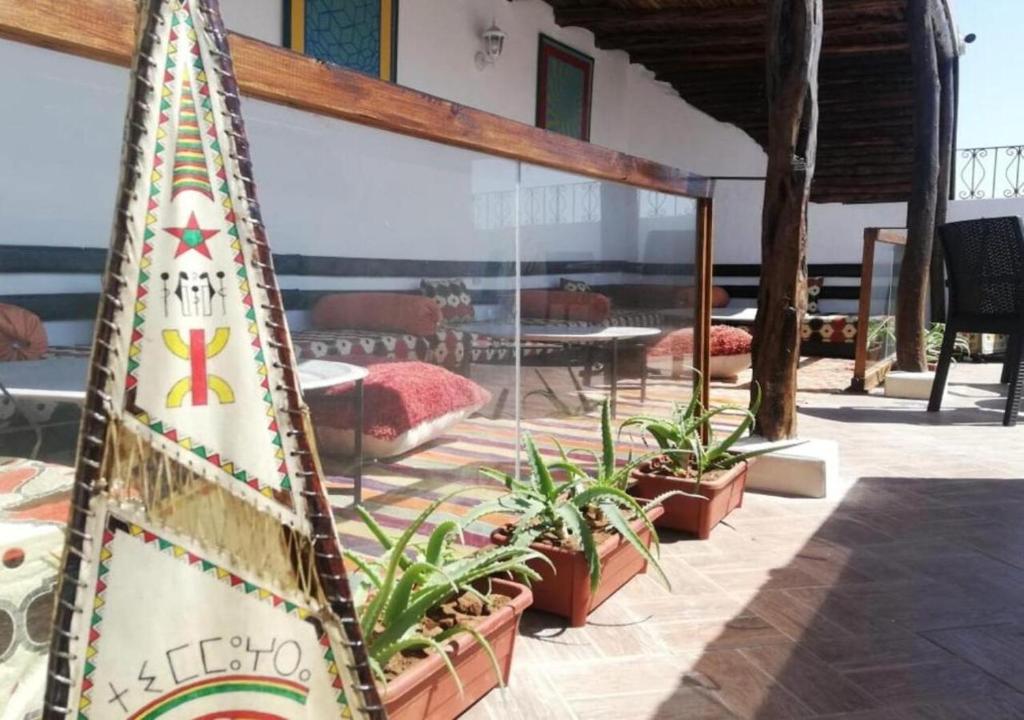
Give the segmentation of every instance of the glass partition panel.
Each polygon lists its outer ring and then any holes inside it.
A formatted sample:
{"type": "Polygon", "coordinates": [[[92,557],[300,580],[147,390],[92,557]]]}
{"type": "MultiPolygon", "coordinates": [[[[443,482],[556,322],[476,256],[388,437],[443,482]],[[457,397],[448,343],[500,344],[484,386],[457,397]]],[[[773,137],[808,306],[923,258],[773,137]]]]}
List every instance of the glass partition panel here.
{"type": "MultiPolygon", "coordinates": [[[[346,505],[358,478],[363,486],[362,502],[387,525],[407,523],[423,503],[461,485],[480,485],[479,467],[514,465],[518,444],[515,425],[515,356],[513,343],[486,345],[472,327],[477,323],[511,321],[515,282],[515,220],[517,162],[261,103],[248,103],[247,114],[263,208],[274,249],[298,356],[341,362],[369,369],[360,403],[358,388],[343,384],[329,391],[307,393],[323,462],[339,507],[346,505]]],[[[461,498],[446,509],[458,508],[461,498]]]]}
{"type": "MultiPolygon", "coordinates": [[[[467,493],[445,503],[443,512],[454,514],[502,488],[480,474],[481,466],[517,472],[523,430],[533,432],[550,453],[549,434],[571,447],[597,448],[600,403],[610,400],[618,421],[637,413],[664,414],[691,394],[698,201],[504,159],[246,98],[243,109],[253,156],[253,169],[297,357],[303,363],[321,361],[316,374],[336,380],[306,393],[333,502],[343,518],[359,487],[363,504],[387,526],[402,527],[429,500],[471,485],[467,493]]],[[[89,82],[107,91],[74,95],[87,109],[80,132],[105,141],[88,145],[89,172],[73,202],[53,213],[31,214],[32,226],[16,213],[0,213],[0,224],[13,239],[31,235],[38,244],[54,243],[83,217],[89,221],[74,242],[82,267],[63,261],[60,269],[35,271],[4,279],[45,316],[53,354],[80,358],[82,388],[93,312],[73,308],[84,292],[95,295],[114,202],[120,117],[109,114],[114,86],[124,89],[121,73],[100,68],[89,82]]],[[[0,397],[0,455],[29,455],[72,464],[79,411],[75,402],[63,409],[0,397]],[[41,423],[46,442],[35,448],[41,423]]],[[[20,188],[49,187],[61,152],[47,148],[23,161],[20,188]]],[[[27,102],[29,123],[46,124],[46,107],[27,102]]],[[[367,532],[355,522],[341,526],[356,548],[367,532]]],[[[485,543],[489,527],[478,523],[466,535],[469,543],[485,543]]],[[[32,79],[37,85],[65,75],[57,67],[32,79]]]]}
{"type": "Polygon", "coordinates": [[[875,247],[875,255],[872,272],[870,311],[867,336],[869,361],[883,360],[895,354],[895,323],[898,281],[904,248],[903,245],[878,242],[875,247]]]}
{"type": "MultiPolygon", "coordinates": [[[[546,452],[554,451],[549,435],[568,448],[599,449],[600,403],[609,402],[616,432],[619,422],[634,414],[667,414],[673,403],[687,400],[691,392],[695,283],[697,201],[524,164],[520,173],[519,236],[521,273],[520,314],[520,402],[522,431],[533,433],[546,452]]],[[[621,438],[622,458],[640,439],[627,434],[621,438]]]]}
{"type": "Polygon", "coordinates": [[[856,390],[867,390],[881,382],[892,363],[896,350],[896,312],[898,281],[905,247],[906,235],[905,230],[868,228],[865,232],[858,324],[867,332],[858,332],[852,388],[856,390]]]}

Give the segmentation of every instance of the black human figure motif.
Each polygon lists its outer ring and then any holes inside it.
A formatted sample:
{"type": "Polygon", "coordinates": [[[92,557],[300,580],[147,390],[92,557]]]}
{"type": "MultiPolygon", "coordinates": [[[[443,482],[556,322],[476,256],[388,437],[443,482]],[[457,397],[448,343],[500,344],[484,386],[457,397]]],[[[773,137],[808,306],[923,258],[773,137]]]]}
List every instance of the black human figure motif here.
{"type": "Polygon", "coordinates": [[[162,298],[165,318],[169,315],[168,300],[171,294],[171,292],[168,287],[169,273],[164,272],[160,274],[160,276],[162,283],[162,298]]]}
{"type": "Polygon", "coordinates": [[[210,274],[206,272],[196,273],[190,273],[179,271],[177,284],[174,294],[180,302],[181,312],[184,317],[210,317],[213,313],[213,298],[219,295],[222,299],[222,313],[227,310],[224,302],[223,273],[216,273],[219,279],[220,289],[215,289],[210,278],[210,274]]]}
{"type": "Polygon", "coordinates": [[[218,279],[218,286],[217,295],[221,298],[222,314],[226,314],[226,295],[224,281],[225,274],[223,271],[219,271],[215,274],[218,279]]]}

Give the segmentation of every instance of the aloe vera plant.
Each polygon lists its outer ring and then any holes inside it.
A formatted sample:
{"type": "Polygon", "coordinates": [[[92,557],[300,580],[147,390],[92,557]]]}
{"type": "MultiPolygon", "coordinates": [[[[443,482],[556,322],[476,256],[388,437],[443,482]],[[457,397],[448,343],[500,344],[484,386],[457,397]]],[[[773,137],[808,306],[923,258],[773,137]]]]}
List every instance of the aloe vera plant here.
{"type": "Polygon", "coordinates": [[[726,405],[706,409],[701,400],[701,379],[698,375],[690,402],[676,404],[668,418],[640,415],[629,418],[620,425],[620,432],[631,427],[639,427],[658,444],[659,454],[664,456],[673,472],[681,475],[694,474],[698,485],[706,472],[728,470],[740,462],[796,444],[776,445],[745,452],[732,451],[735,443],[749,434],[760,406],[761,394],[759,386],[755,385],[755,396],[750,406],[726,405]],[[712,422],[717,416],[728,413],[742,415],[739,424],[723,438],[717,435],[712,422]]]}
{"type": "MultiPolygon", "coordinates": [[[[938,362],[945,333],[946,326],[942,323],[932,323],[925,333],[925,349],[927,362],[933,364],[938,362]]],[[[954,341],[953,361],[964,358],[970,358],[970,344],[965,336],[958,334],[954,341]]]]}
{"type": "Polygon", "coordinates": [[[530,474],[524,481],[504,471],[491,468],[481,469],[483,474],[504,484],[509,493],[496,500],[479,506],[466,517],[465,523],[489,514],[499,513],[517,516],[517,521],[511,531],[510,547],[526,547],[543,538],[554,538],[561,545],[580,550],[587,561],[591,591],[597,589],[601,575],[600,557],[592,526],[593,521],[602,519],[636,549],[654,569],[667,587],[668,581],[656,558],[630,524],[640,518],[651,533],[656,553],[657,535],[645,511],[659,504],[673,492],[651,500],[642,505],[625,491],[630,472],[642,459],[618,467],[608,405],[606,401],[602,407],[601,433],[602,452],[593,456],[597,469],[592,474],[570,458],[570,454],[555,440],[560,459],[550,462],[544,460],[532,436],[525,434],[523,442],[530,474]],[[556,480],[553,472],[561,472],[564,479],[556,480]]]}
{"type": "Polygon", "coordinates": [[[467,554],[456,552],[452,546],[453,540],[462,538],[461,524],[453,520],[445,520],[436,525],[425,541],[414,542],[417,533],[439,506],[458,492],[433,501],[398,537],[393,537],[380,526],[368,511],[357,506],[356,511],[384,551],[379,558],[348,550],[345,556],[357,567],[355,597],[359,618],[371,665],[378,676],[386,680],[383,668],[395,656],[405,650],[424,649],[436,651],[461,689],[461,683],[444,647],[446,641],[459,634],[469,634],[481,645],[489,657],[500,684],[502,680],[493,649],[484,637],[470,625],[459,624],[432,635],[425,633],[423,622],[431,610],[464,593],[482,595],[475,586],[500,573],[508,573],[528,581],[538,580],[539,574],[525,564],[530,560],[544,557],[530,549],[520,546],[491,547],[467,554]]]}

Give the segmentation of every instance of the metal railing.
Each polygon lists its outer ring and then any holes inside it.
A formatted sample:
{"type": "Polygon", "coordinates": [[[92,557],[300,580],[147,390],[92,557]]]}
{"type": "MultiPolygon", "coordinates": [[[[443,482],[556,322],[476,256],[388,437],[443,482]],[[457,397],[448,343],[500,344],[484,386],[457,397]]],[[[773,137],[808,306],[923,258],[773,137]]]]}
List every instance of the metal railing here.
{"type": "Polygon", "coordinates": [[[1024,145],[1009,145],[956,149],[956,158],[955,199],[1011,198],[1024,197],[1024,145]]]}
{"type": "MultiPolygon", "coordinates": [[[[552,224],[597,223],[601,222],[601,183],[595,181],[520,188],[519,224],[523,226],[552,224]]],[[[496,229],[510,227],[516,222],[515,208],[516,190],[505,190],[474,194],[474,224],[477,229],[496,229]]]]}
{"type": "MultiPolygon", "coordinates": [[[[600,223],[602,219],[602,197],[600,180],[520,188],[519,222],[521,226],[586,223],[600,223]]],[[[515,208],[516,190],[504,190],[478,193],[473,196],[474,225],[479,229],[497,229],[511,227],[516,221],[515,208]]],[[[669,218],[696,215],[697,202],[692,198],[637,188],[638,217],[642,219],[655,218],[669,218]]]]}

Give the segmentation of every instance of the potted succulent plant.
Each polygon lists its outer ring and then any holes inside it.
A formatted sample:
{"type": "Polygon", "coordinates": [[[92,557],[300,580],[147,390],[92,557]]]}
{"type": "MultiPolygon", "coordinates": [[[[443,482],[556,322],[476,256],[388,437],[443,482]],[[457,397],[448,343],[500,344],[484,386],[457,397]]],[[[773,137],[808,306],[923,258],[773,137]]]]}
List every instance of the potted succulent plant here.
{"type": "Polygon", "coordinates": [[[538,553],[522,546],[494,546],[470,553],[459,553],[451,546],[454,539],[461,537],[461,526],[451,519],[438,523],[424,543],[412,542],[416,533],[448,495],[427,507],[398,537],[392,538],[362,507],[356,510],[383,550],[379,558],[346,550],[346,558],[357,567],[355,600],[370,661],[378,678],[385,683],[384,705],[391,720],[450,719],[458,716],[493,688],[505,684],[509,676],[515,638],[522,613],[533,599],[527,586],[495,576],[512,575],[530,581],[540,578],[526,563],[541,559],[538,553]]]}
{"type": "MultiPolygon", "coordinates": [[[[929,370],[934,370],[937,366],[945,333],[946,327],[944,323],[932,323],[925,332],[925,352],[929,370]]],[[[970,344],[965,336],[958,333],[954,343],[952,358],[953,362],[970,357],[971,353],[970,344]]]]}
{"type": "Polygon", "coordinates": [[[705,409],[700,399],[701,382],[698,377],[689,403],[676,405],[670,417],[635,416],[626,420],[619,431],[637,426],[658,445],[660,452],[656,457],[641,463],[631,474],[635,484],[630,491],[639,498],[664,498],[664,512],[656,522],[658,526],[691,533],[702,539],[708,538],[713,527],[742,503],[749,463],[757,456],[772,452],[787,446],[775,446],[747,452],[735,452],[731,449],[736,442],[748,434],[760,405],[760,390],[756,390],[751,407],[725,406],[705,409]],[[718,439],[712,424],[713,419],[724,413],[739,413],[742,417],[740,423],[724,438],[718,439]]]}
{"type": "Polygon", "coordinates": [[[533,583],[534,608],[567,617],[574,628],[585,624],[587,614],[633,577],[652,566],[666,586],[668,582],[650,547],[657,549],[657,537],[653,522],[661,513],[660,497],[641,502],[626,492],[630,471],[637,463],[617,466],[607,401],[602,406],[602,453],[593,457],[597,470],[589,474],[557,443],[560,459],[549,463],[543,459],[532,437],[526,435],[524,443],[530,474],[524,481],[500,470],[486,469],[481,472],[504,483],[509,494],[478,507],[464,522],[494,513],[515,516],[516,522],[497,529],[491,539],[498,545],[528,547],[548,558],[549,565],[533,560],[528,563],[541,577],[533,583]]]}

